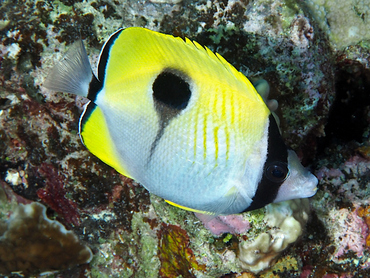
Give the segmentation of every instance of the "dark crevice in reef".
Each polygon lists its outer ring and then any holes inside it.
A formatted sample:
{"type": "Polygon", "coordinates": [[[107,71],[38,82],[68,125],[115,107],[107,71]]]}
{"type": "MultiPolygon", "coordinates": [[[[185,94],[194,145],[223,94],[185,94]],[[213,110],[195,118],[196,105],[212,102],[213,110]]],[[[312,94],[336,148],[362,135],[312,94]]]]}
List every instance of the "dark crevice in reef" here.
{"type": "Polygon", "coordinates": [[[351,142],[364,143],[369,137],[370,101],[370,70],[363,67],[363,65],[357,62],[350,61],[350,63],[345,61],[338,64],[336,74],[336,97],[332,106],[327,123],[325,127],[325,134],[327,135],[319,140],[318,149],[318,155],[323,154],[327,148],[330,148],[334,145],[345,145],[351,142]]]}

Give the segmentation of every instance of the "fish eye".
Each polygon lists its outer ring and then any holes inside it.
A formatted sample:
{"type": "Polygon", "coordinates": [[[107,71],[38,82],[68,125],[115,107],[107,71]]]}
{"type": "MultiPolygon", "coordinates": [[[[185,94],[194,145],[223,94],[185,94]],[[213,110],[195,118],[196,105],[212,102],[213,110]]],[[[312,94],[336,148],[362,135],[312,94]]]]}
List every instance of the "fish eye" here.
{"type": "Polygon", "coordinates": [[[282,182],[287,178],[289,174],[289,170],[286,163],[285,163],[277,161],[267,165],[267,167],[265,169],[265,174],[268,179],[274,182],[282,182]]]}

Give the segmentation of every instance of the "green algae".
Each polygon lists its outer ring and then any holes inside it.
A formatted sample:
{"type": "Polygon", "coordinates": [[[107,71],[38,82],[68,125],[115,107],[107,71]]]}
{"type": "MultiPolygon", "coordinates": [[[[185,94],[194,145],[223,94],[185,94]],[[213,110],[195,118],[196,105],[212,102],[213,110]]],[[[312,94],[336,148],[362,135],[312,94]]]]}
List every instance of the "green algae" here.
{"type": "Polygon", "coordinates": [[[158,251],[158,240],[155,232],[148,223],[143,222],[144,217],[142,213],[134,213],[132,220],[132,228],[134,237],[132,239],[136,241],[139,247],[138,258],[142,266],[138,270],[135,277],[156,277],[159,270],[160,261],[157,255],[158,251]]]}

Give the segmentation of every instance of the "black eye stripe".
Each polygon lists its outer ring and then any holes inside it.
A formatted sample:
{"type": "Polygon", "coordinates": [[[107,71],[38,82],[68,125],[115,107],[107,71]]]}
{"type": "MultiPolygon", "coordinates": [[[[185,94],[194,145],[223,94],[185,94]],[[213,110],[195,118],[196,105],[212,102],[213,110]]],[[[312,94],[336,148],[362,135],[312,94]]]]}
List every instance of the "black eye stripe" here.
{"type": "Polygon", "coordinates": [[[288,163],[288,150],[280,134],[279,129],[277,125],[273,115],[271,113],[269,117],[268,144],[267,156],[264,167],[264,171],[263,175],[251,204],[245,211],[257,209],[262,207],[274,201],[281,185],[289,174],[289,171],[287,167],[288,163]],[[279,173],[275,171],[276,177],[274,175],[274,170],[281,171],[281,177],[279,177],[279,173]]]}

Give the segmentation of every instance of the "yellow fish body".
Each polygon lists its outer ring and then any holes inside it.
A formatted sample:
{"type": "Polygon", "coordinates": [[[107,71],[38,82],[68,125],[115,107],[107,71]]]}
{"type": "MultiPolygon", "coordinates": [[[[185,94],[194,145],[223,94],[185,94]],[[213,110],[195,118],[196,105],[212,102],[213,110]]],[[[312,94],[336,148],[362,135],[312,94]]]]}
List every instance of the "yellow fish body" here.
{"type": "Polygon", "coordinates": [[[219,55],[188,39],[184,40],[142,28],[133,27],[119,30],[108,39],[101,51],[96,78],[92,72],[85,50],[81,41],[75,43],[60,62],[55,66],[44,85],[49,89],[77,94],[90,99],[80,120],[80,133],[83,143],[92,153],[124,175],[134,179],[142,184],[152,193],[164,198],[170,203],[189,210],[207,212],[215,214],[231,214],[259,208],[269,203],[298,198],[310,197],[316,193],[317,178],[303,168],[294,152],[287,149],[281,138],[273,116],[249,80],[219,55]]]}

